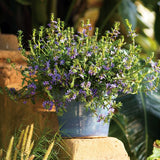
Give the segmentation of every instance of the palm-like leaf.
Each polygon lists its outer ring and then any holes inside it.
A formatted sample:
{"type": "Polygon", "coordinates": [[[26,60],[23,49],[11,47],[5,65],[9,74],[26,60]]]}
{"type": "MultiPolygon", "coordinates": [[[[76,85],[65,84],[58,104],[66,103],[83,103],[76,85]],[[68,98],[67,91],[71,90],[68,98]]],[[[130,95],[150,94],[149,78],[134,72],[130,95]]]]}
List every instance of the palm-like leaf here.
{"type": "Polygon", "coordinates": [[[138,94],[140,95],[129,95],[119,98],[120,102],[121,100],[123,104],[122,110],[121,108],[121,113],[116,116],[111,123],[110,134],[110,136],[113,136],[118,138],[122,140],[125,145],[127,151],[132,160],[145,160],[148,155],[151,154],[152,146],[154,140],[160,137],[157,136],[160,134],[160,130],[158,125],[160,121],[160,96],[159,92],[155,93],[154,91],[154,93],[147,95],[140,93],[138,94]]]}

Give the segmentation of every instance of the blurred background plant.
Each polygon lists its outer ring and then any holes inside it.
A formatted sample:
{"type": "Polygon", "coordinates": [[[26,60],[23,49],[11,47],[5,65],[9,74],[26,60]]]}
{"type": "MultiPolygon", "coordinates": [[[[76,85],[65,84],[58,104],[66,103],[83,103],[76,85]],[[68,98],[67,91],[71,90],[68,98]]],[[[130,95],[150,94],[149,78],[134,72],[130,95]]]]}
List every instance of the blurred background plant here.
{"type": "MultiPolygon", "coordinates": [[[[29,39],[33,28],[42,25],[47,25],[51,12],[55,13],[55,16],[64,20],[67,26],[73,26],[78,29],[79,24],[82,19],[90,19],[93,26],[98,26],[100,29],[102,35],[106,29],[110,29],[116,20],[121,22],[121,32],[126,36],[126,27],[123,20],[128,19],[138,34],[136,42],[142,46],[142,56],[147,56],[155,52],[155,57],[160,58],[160,0],[96,0],[31,0],[0,0],[0,27],[1,33],[11,33],[16,34],[19,29],[23,30],[25,35],[25,40],[29,39]]],[[[138,96],[134,95],[130,95],[120,98],[124,104],[119,114],[111,121],[110,136],[114,136],[122,140],[132,160],[144,160],[151,154],[153,141],[159,139],[160,131],[159,125],[160,123],[160,86],[157,91],[146,95],[140,92],[138,96]]]]}
{"type": "Polygon", "coordinates": [[[49,131],[45,131],[40,137],[37,137],[34,133],[34,125],[32,124],[30,125],[29,125],[24,129],[15,133],[15,136],[12,136],[9,143],[7,151],[5,151],[2,149],[0,149],[0,159],[3,160],[3,159],[8,160],[18,160],[16,159],[23,160],[50,160],[50,159],[54,160],[58,160],[58,154],[60,149],[64,151],[66,151],[65,150],[61,144],[62,144],[62,139],[58,133],[54,135],[54,139],[50,134],[49,136],[49,131]],[[34,138],[34,140],[31,139],[34,138]]]}

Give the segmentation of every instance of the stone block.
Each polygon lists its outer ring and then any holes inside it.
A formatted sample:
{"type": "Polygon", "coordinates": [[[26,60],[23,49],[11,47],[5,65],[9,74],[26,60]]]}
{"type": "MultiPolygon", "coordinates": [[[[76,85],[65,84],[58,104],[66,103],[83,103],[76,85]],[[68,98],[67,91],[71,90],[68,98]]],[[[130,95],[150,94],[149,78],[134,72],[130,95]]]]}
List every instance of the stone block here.
{"type": "Polygon", "coordinates": [[[26,64],[23,57],[22,56],[18,51],[2,50],[0,50],[0,86],[16,86],[13,88],[19,88],[21,85],[22,81],[22,77],[19,71],[18,71],[21,66],[25,67],[26,64]],[[11,63],[14,63],[17,70],[14,69],[11,65],[11,63]],[[10,62],[9,64],[8,60],[9,58],[10,62]]]}
{"type": "Polygon", "coordinates": [[[116,138],[110,137],[104,137],[102,138],[81,139],[77,138],[73,139],[64,139],[64,143],[66,147],[66,152],[62,151],[62,155],[61,153],[60,158],[62,160],[64,159],[65,160],[130,160],[130,159],[128,155],[122,142],[116,138]],[[68,157],[67,152],[70,156],[71,157],[68,157]]]}
{"type": "Polygon", "coordinates": [[[18,40],[16,35],[10,34],[0,34],[0,49],[5,50],[18,50],[18,40]]]}

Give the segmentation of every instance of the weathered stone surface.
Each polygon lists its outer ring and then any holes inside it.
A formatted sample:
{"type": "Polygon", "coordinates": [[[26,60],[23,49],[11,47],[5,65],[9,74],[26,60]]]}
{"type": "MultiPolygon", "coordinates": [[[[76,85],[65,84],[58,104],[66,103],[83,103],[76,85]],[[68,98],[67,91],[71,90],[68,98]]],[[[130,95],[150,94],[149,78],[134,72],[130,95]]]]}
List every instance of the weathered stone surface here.
{"type": "Polygon", "coordinates": [[[10,34],[0,34],[0,49],[3,50],[18,50],[18,41],[16,35],[10,34]]]}
{"type": "Polygon", "coordinates": [[[11,63],[15,63],[16,68],[18,69],[21,67],[19,66],[24,66],[26,65],[23,57],[18,50],[18,40],[16,36],[11,34],[0,34],[0,86],[15,86],[15,88],[19,88],[21,84],[22,80],[21,79],[22,77],[20,73],[11,67],[11,63]],[[9,62],[10,60],[10,64],[9,62]]]}
{"type": "Polygon", "coordinates": [[[110,137],[105,137],[107,138],[102,138],[84,139],[64,139],[64,143],[66,146],[66,151],[70,154],[70,158],[66,158],[68,157],[66,153],[63,152],[60,156],[60,159],[63,160],[85,160],[128,160],[130,159],[126,151],[122,142],[116,138],[110,137]]]}
{"type": "Polygon", "coordinates": [[[0,86],[15,86],[15,88],[19,88],[21,84],[22,80],[21,77],[22,79],[22,77],[19,71],[18,71],[21,66],[25,66],[26,64],[23,57],[21,55],[18,51],[2,50],[0,50],[0,86]],[[16,64],[15,65],[16,70],[17,68],[17,72],[11,65],[11,63],[12,63],[16,64]],[[10,64],[8,61],[8,60],[8,58],[11,62],[10,64]]]}

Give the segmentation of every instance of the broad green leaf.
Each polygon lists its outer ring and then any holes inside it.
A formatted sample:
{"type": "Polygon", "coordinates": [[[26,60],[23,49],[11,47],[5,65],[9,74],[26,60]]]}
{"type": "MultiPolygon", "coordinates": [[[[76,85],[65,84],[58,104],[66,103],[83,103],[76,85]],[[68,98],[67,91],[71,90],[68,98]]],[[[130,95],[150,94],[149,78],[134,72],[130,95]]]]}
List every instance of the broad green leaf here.
{"type": "Polygon", "coordinates": [[[153,92],[146,95],[142,93],[139,93],[139,95],[131,95],[123,96],[117,100],[122,102],[123,106],[119,114],[113,118],[112,122],[111,120],[110,132],[109,136],[113,136],[118,138],[123,141],[123,142],[128,153],[131,159],[132,160],[146,160],[147,156],[151,154],[153,141],[159,138],[160,132],[159,126],[160,118],[160,87],[159,85],[157,92],[153,92]]]}

